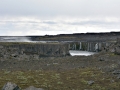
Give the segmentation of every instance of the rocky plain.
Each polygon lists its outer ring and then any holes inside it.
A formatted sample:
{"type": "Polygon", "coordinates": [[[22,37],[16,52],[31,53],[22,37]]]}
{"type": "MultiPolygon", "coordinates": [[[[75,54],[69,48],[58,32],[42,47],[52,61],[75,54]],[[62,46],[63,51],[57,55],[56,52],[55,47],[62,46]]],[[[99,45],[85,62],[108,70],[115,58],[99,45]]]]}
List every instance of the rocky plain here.
{"type": "Polygon", "coordinates": [[[41,56],[37,54],[33,53],[32,54],[24,53],[24,49],[21,53],[19,49],[11,48],[13,49],[4,48],[2,45],[0,48],[0,86],[1,90],[120,90],[120,43],[118,37],[111,40],[116,40],[116,42],[105,48],[100,52],[96,54],[89,56],[70,56],[67,51],[63,52],[64,50],[61,51],[57,50],[60,54],[60,57],[58,53],[56,54],[56,50],[54,50],[53,56],[51,56],[47,57],[43,55],[41,56]],[[54,55],[55,54],[59,56],[55,57],[54,55]]]}

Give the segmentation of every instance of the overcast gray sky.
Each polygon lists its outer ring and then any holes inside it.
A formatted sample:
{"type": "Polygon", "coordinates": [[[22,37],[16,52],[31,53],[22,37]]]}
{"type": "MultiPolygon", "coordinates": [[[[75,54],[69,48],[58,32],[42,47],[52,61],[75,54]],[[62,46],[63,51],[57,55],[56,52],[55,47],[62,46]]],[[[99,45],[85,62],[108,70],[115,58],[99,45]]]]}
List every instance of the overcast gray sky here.
{"type": "Polygon", "coordinates": [[[51,35],[60,34],[76,33],[95,32],[105,32],[116,31],[120,31],[120,0],[0,0],[0,35],[26,35],[40,35],[53,34],[51,35]]]}

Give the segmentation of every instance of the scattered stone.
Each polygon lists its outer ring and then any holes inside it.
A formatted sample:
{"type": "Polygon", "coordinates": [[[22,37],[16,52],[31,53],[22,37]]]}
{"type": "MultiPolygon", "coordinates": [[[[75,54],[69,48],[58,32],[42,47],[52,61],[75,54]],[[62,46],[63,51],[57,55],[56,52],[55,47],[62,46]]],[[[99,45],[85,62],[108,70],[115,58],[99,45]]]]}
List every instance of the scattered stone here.
{"type": "Polygon", "coordinates": [[[116,74],[120,74],[120,70],[114,70],[112,73],[116,75],[116,74]]]}
{"type": "Polygon", "coordinates": [[[4,57],[4,55],[0,53],[0,57],[4,57]]]}
{"type": "Polygon", "coordinates": [[[33,86],[31,86],[23,90],[43,90],[45,89],[39,88],[37,88],[33,86]]]}
{"type": "Polygon", "coordinates": [[[0,46],[0,49],[4,48],[1,44],[0,46]]]}
{"type": "Polygon", "coordinates": [[[109,82],[113,83],[116,81],[112,80],[109,82]]]}
{"type": "Polygon", "coordinates": [[[120,61],[119,60],[118,65],[120,65],[120,61]]]}
{"type": "Polygon", "coordinates": [[[105,58],[101,57],[100,56],[99,61],[105,61],[105,58]]]}
{"type": "Polygon", "coordinates": [[[120,73],[117,77],[117,79],[120,79],[120,73]]]}
{"type": "Polygon", "coordinates": [[[90,86],[94,84],[94,81],[90,80],[92,81],[88,81],[88,85],[90,85],[90,86]]]}
{"type": "Polygon", "coordinates": [[[12,57],[18,57],[18,55],[16,54],[11,54],[12,57]]]}
{"type": "Polygon", "coordinates": [[[111,49],[110,50],[111,53],[115,53],[115,49],[113,48],[111,49]]]}
{"type": "Polygon", "coordinates": [[[20,90],[20,88],[14,83],[8,82],[3,86],[2,90],[20,90]]]}
{"type": "Polygon", "coordinates": [[[115,54],[116,54],[120,55],[120,47],[118,46],[116,47],[115,48],[115,54]]]}
{"type": "Polygon", "coordinates": [[[53,63],[53,65],[58,65],[58,63],[53,63]]]}

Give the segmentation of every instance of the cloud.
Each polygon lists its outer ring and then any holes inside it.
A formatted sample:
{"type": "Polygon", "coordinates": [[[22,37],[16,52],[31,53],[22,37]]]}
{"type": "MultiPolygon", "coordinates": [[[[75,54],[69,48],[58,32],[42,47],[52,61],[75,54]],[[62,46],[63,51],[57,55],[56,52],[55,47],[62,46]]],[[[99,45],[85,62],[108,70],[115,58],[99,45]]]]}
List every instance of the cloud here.
{"type": "Polygon", "coordinates": [[[120,0],[0,0],[0,35],[43,35],[48,34],[73,33],[92,32],[101,32],[116,31],[120,31],[120,14],[119,10],[120,6],[120,0]]]}
{"type": "Polygon", "coordinates": [[[66,17],[59,18],[61,17],[49,19],[44,19],[28,17],[19,17],[21,18],[15,17],[17,18],[0,18],[0,35],[17,36],[34,35],[43,35],[50,34],[48,35],[65,34],[78,33],[95,32],[102,32],[119,31],[120,29],[120,19],[118,18],[64,18],[66,17]]]}
{"type": "Polygon", "coordinates": [[[120,11],[119,13],[120,4],[120,0],[5,0],[1,0],[0,3],[0,15],[7,16],[37,16],[46,18],[50,17],[63,16],[80,17],[109,17],[107,16],[114,17],[120,17],[120,11]]]}

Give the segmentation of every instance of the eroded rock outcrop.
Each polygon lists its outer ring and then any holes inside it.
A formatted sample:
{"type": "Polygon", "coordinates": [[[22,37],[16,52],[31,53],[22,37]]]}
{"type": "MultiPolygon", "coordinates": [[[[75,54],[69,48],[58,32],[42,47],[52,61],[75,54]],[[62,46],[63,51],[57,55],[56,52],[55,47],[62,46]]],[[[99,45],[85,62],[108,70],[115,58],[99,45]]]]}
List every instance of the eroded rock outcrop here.
{"type": "Polygon", "coordinates": [[[26,43],[22,42],[24,43],[20,42],[22,43],[4,42],[6,43],[2,42],[0,44],[0,57],[3,58],[21,58],[19,57],[24,58],[30,58],[28,57],[32,58],[37,59],[40,57],[50,57],[65,56],[70,55],[69,52],[68,44],[54,43],[26,43]]]}
{"type": "Polygon", "coordinates": [[[120,55],[120,38],[117,38],[117,42],[109,46],[109,49],[108,47],[109,52],[114,53],[118,55],[120,55]]]}

